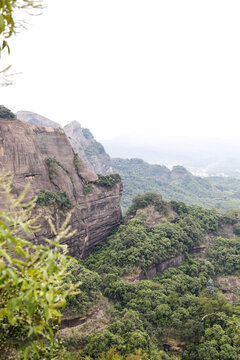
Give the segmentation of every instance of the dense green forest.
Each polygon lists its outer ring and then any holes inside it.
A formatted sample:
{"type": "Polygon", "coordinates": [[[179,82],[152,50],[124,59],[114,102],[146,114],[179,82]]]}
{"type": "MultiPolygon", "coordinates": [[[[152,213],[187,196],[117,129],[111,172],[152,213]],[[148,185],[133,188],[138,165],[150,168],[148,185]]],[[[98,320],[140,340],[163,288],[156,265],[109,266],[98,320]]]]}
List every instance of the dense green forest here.
{"type": "Polygon", "coordinates": [[[147,163],[140,159],[124,159],[116,158],[112,160],[114,170],[121,175],[124,187],[121,205],[122,204],[124,210],[130,205],[133,198],[138,195],[148,192],[155,192],[161,194],[167,201],[174,200],[182,201],[188,204],[194,204],[209,208],[225,209],[236,208],[240,208],[240,180],[236,179],[217,177],[201,178],[193,175],[184,168],[180,166],[175,166],[171,172],[167,167],[159,165],[152,165],[147,163]]]}
{"type": "MultiPolygon", "coordinates": [[[[5,178],[3,188],[10,202],[5,213],[1,213],[0,232],[0,250],[5,260],[0,262],[1,271],[0,284],[0,346],[2,359],[83,360],[234,360],[240,359],[240,298],[239,289],[236,285],[240,275],[240,263],[239,212],[233,209],[221,214],[213,209],[207,209],[177,201],[168,202],[155,192],[135,197],[122,223],[105,242],[100,245],[84,260],[67,259],[61,251],[64,247],[59,242],[60,238],[53,226],[56,239],[46,239],[48,246],[36,245],[17,237],[19,229],[27,234],[34,229],[30,215],[34,207],[34,199],[28,204],[22,203],[23,194],[17,202],[9,193],[11,179],[5,178]],[[12,257],[13,247],[16,255],[22,256],[12,257]]],[[[60,231],[60,237],[70,236],[66,221],[60,231]]]]}
{"type": "Polygon", "coordinates": [[[82,281],[80,294],[68,298],[63,322],[76,321],[76,326],[65,328],[59,331],[65,347],[65,355],[72,359],[83,359],[87,357],[94,359],[183,359],[188,360],[239,359],[240,355],[239,339],[240,335],[240,301],[228,302],[221,291],[219,279],[227,281],[229,276],[238,276],[240,269],[240,240],[234,233],[234,227],[238,226],[237,212],[229,212],[226,216],[197,206],[188,206],[181,202],[166,202],[158,195],[150,193],[135,198],[123,223],[109,238],[107,242],[101,245],[88,258],[72,266],[70,278],[72,282],[82,281]],[[178,267],[169,267],[152,277],[148,270],[168,259],[175,259],[180,253],[185,255],[178,267]],[[157,224],[148,221],[148,211],[149,207],[154,216],[158,213],[161,217],[157,224]],[[77,324],[77,319],[80,314],[84,322],[77,324]],[[229,234],[224,239],[221,234],[229,234]]]}

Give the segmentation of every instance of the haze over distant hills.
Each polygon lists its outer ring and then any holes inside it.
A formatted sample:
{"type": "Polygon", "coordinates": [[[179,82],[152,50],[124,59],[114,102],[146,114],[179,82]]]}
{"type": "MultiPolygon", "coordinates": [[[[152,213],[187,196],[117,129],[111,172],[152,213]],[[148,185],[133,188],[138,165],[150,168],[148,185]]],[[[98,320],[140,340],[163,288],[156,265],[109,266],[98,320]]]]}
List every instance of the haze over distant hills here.
{"type": "Polygon", "coordinates": [[[27,123],[39,126],[52,127],[61,127],[61,125],[60,124],[49,119],[43,116],[33,112],[29,111],[18,111],[16,114],[17,118],[22,121],[27,122],[27,123]]]}
{"type": "Polygon", "coordinates": [[[223,176],[240,177],[240,145],[237,141],[219,140],[215,139],[209,140],[196,140],[184,139],[180,140],[172,139],[164,139],[164,136],[160,133],[159,140],[138,138],[134,140],[132,136],[122,136],[112,140],[106,140],[102,141],[105,148],[111,157],[126,158],[140,158],[147,162],[154,164],[166,165],[170,168],[175,165],[181,165],[185,167],[194,174],[201,176],[223,176]]]}
{"type": "MultiPolygon", "coordinates": [[[[121,202],[123,208],[127,208],[135,196],[148,192],[155,192],[162,195],[167,200],[179,200],[191,204],[201,205],[205,207],[215,207],[219,209],[240,208],[240,182],[238,170],[239,162],[237,158],[238,150],[237,145],[231,162],[227,157],[231,153],[233,144],[225,150],[221,149],[220,143],[205,143],[205,145],[195,142],[161,141],[149,144],[140,141],[138,145],[134,145],[127,136],[124,143],[120,137],[116,142],[110,141],[104,143],[111,155],[120,154],[119,158],[110,158],[101,143],[96,141],[89,129],[83,128],[76,120],[63,127],[74,150],[82,159],[86,161],[89,169],[97,173],[107,174],[113,172],[119,173],[122,177],[124,188],[121,202]],[[210,177],[206,176],[215,174],[223,176],[210,177]],[[223,175],[231,175],[237,177],[234,179],[223,175]],[[138,154],[140,158],[133,158],[133,154],[138,154]],[[152,165],[142,160],[147,158],[152,165]],[[204,176],[204,178],[195,175],[204,176]]],[[[17,113],[17,117],[26,122],[40,126],[61,127],[59,124],[32,112],[22,111],[17,113]]]]}
{"type": "Polygon", "coordinates": [[[114,158],[112,160],[114,171],[120,173],[124,185],[123,189],[122,204],[124,208],[130,206],[132,199],[136,196],[148,192],[154,192],[162,195],[165,200],[175,200],[182,201],[188,204],[192,204],[199,205],[210,208],[212,207],[220,209],[240,208],[240,179],[235,179],[223,177],[216,177],[202,178],[194,175],[181,166],[174,166],[171,171],[165,166],[149,164],[140,159],[126,159],[114,158]]]}
{"type": "MultiPolygon", "coordinates": [[[[103,158],[103,162],[108,162],[107,169],[102,168],[94,169],[97,163],[93,156],[99,156],[98,152],[91,154],[92,158],[90,162],[89,154],[84,160],[89,161],[89,167],[96,172],[109,173],[111,166],[108,154],[112,157],[129,158],[140,158],[147,162],[154,164],[166,165],[170,168],[176,165],[180,165],[185,167],[194,174],[204,177],[209,176],[228,176],[240,178],[240,145],[237,141],[231,140],[210,139],[206,140],[176,139],[173,128],[173,139],[168,139],[164,138],[164,134],[159,134],[159,140],[157,133],[155,138],[134,137],[134,135],[125,134],[111,140],[102,140],[101,143],[105,148],[104,153],[99,149],[103,158]]],[[[53,121],[33,112],[25,111],[18,111],[17,116],[20,120],[40,126],[62,127],[59,123],[53,121]]],[[[69,130],[72,134],[67,136],[73,135],[68,124],[64,127],[66,134],[69,130]]],[[[76,152],[76,137],[72,144],[76,152]]],[[[79,155],[84,156],[80,149],[79,155]]],[[[82,137],[81,130],[78,137],[82,137]]],[[[92,142],[89,137],[88,141],[92,142]]]]}

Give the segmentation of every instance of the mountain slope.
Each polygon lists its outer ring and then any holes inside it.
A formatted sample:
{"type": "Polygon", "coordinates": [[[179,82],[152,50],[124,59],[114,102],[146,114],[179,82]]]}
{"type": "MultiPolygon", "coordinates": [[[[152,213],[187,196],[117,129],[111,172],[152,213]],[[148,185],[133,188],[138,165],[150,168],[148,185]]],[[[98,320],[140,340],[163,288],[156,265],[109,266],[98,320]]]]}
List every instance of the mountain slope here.
{"type": "MultiPolygon", "coordinates": [[[[97,250],[81,263],[84,267],[76,273],[82,275],[85,282],[82,287],[84,297],[77,296],[68,306],[74,305],[82,311],[82,302],[86,298],[88,307],[76,320],[76,326],[69,322],[67,345],[83,357],[89,356],[93,359],[115,359],[128,360],[132,359],[199,360],[238,360],[240,353],[239,342],[235,336],[240,334],[239,302],[231,304],[227,302],[229,285],[237,292],[239,268],[240,242],[236,236],[224,239],[219,236],[226,225],[232,227],[236,219],[219,214],[215,209],[207,210],[197,206],[190,206],[174,201],[167,203],[158,195],[152,193],[135,198],[129,212],[134,216],[126,224],[122,224],[109,238],[107,242],[99,246],[97,250]],[[151,207],[158,216],[159,221],[154,224],[149,223],[147,214],[151,207]],[[141,348],[146,356],[127,356],[141,348]],[[108,305],[108,312],[102,305],[102,294],[108,305]],[[93,330],[92,317],[97,324],[93,330]],[[92,293],[88,290],[94,282],[92,293]],[[115,348],[120,355],[114,355],[115,348]],[[224,293],[218,290],[219,284],[224,293]],[[103,324],[104,316],[107,321],[103,324]],[[110,312],[111,318],[107,317],[110,312]]],[[[66,336],[66,327],[64,333],[59,336],[66,336]]]]}
{"type": "Polygon", "coordinates": [[[86,128],[82,128],[77,121],[73,121],[67,125],[63,128],[68,137],[75,152],[82,158],[87,162],[89,169],[97,173],[107,174],[112,172],[111,160],[109,155],[105,151],[104,147],[98,142],[94,138],[91,132],[86,128]]]}
{"type": "Polygon", "coordinates": [[[216,178],[210,182],[208,178],[204,179],[193,175],[184,168],[180,166],[174,166],[171,172],[167,167],[159,165],[152,165],[147,163],[140,159],[124,159],[116,158],[112,159],[113,169],[121,175],[124,187],[122,202],[124,208],[128,207],[135,196],[148,192],[155,192],[159,193],[167,200],[177,200],[185,202],[188,204],[194,204],[204,206],[209,208],[214,207],[219,209],[240,208],[240,198],[239,193],[240,187],[234,182],[224,186],[220,187],[221,178],[216,178]]]}

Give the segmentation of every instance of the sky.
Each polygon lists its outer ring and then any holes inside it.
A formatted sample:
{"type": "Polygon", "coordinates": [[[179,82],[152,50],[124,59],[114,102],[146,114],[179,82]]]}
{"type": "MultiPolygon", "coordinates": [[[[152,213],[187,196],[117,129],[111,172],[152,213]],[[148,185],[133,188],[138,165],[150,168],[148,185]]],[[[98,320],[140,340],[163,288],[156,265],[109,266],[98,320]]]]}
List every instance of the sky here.
{"type": "Polygon", "coordinates": [[[28,30],[22,30],[11,42],[11,56],[3,55],[0,65],[13,64],[12,72],[22,72],[16,77],[16,85],[0,88],[0,103],[14,111],[25,110],[33,111],[64,125],[73,120],[79,121],[82,126],[90,129],[98,141],[125,135],[134,140],[147,138],[151,143],[164,139],[228,139],[236,141],[240,133],[240,4],[239,0],[224,1],[220,0],[150,0],[70,0],[45,0],[46,7],[41,16],[29,18],[28,30]]]}

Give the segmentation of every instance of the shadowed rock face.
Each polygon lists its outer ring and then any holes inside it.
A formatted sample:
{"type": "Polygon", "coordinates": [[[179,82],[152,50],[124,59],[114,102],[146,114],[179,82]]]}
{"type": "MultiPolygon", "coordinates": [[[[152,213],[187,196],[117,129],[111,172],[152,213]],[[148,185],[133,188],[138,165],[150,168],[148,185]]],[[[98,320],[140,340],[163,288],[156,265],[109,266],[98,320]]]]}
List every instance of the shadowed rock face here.
{"type": "MultiPolygon", "coordinates": [[[[74,164],[74,152],[67,137],[61,128],[40,127],[28,124],[18,120],[8,120],[0,119],[0,169],[4,169],[14,174],[13,185],[13,192],[18,195],[29,183],[30,186],[27,197],[30,199],[41,190],[49,190],[54,192],[60,190],[65,191],[74,205],[74,208],[70,223],[73,229],[77,230],[74,236],[64,242],[68,244],[69,253],[73,256],[78,257],[84,257],[98,244],[104,240],[118,224],[121,217],[120,200],[122,189],[122,183],[117,183],[111,188],[102,187],[93,183],[91,191],[86,195],[84,195],[84,186],[97,180],[97,175],[89,170],[83,160],[79,159],[77,170],[74,164]],[[57,172],[50,180],[47,159],[55,157],[58,162],[54,164],[57,172]]],[[[47,236],[51,238],[51,232],[46,220],[43,215],[41,218],[42,230],[36,237],[39,242],[43,236],[47,236]]],[[[57,214],[60,221],[65,217],[60,212],[57,214]]]]}

